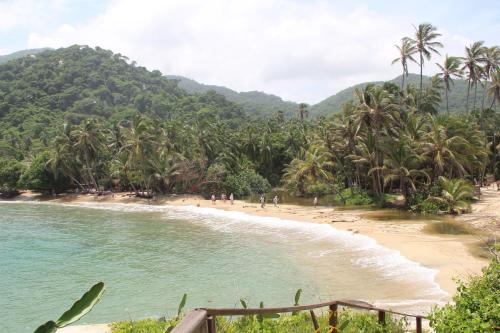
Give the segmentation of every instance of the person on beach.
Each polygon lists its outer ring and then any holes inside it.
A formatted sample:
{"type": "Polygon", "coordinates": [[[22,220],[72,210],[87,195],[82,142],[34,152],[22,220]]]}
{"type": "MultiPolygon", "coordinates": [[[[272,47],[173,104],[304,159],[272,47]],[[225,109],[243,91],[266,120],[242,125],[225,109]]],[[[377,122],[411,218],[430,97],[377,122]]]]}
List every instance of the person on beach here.
{"type": "Polygon", "coordinates": [[[261,209],[262,208],[264,208],[265,204],[265,197],[263,193],[260,198],[261,209]]]}
{"type": "Polygon", "coordinates": [[[221,195],[221,199],[224,204],[226,201],[226,197],[225,193],[222,193],[221,195]]]}
{"type": "Polygon", "coordinates": [[[274,196],[273,201],[274,207],[278,207],[278,197],[276,194],[275,197],[274,196]]]}
{"type": "Polygon", "coordinates": [[[211,197],[212,205],[215,205],[216,198],[214,193],[213,195],[212,193],[211,197]]]}
{"type": "Polygon", "coordinates": [[[318,199],[317,196],[315,196],[313,202],[315,208],[316,208],[318,203],[318,199]]]}
{"type": "Polygon", "coordinates": [[[232,206],[234,203],[234,196],[232,192],[229,197],[229,199],[232,206]]]}

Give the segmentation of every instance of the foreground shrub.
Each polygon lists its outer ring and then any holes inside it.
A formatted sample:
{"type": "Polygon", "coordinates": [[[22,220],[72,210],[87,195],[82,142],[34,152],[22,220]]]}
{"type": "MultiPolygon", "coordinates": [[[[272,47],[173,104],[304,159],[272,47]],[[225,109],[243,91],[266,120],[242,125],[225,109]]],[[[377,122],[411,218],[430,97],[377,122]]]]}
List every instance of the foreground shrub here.
{"type": "MultiPolygon", "coordinates": [[[[309,313],[303,312],[296,315],[283,315],[273,319],[260,316],[248,316],[233,318],[217,317],[217,332],[226,333],[295,333],[314,332],[314,328],[309,313]]],[[[342,333],[356,333],[361,332],[380,333],[384,332],[389,333],[401,333],[406,332],[407,323],[404,319],[396,320],[387,315],[387,324],[384,326],[378,323],[377,316],[373,313],[344,310],[339,312],[339,327],[342,333]]],[[[163,333],[171,324],[152,319],[148,319],[134,322],[132,321],[112,323],[112,333],[163,333]]],[[[320,329],[317,333],[324,333],[329,332],[327,315],[319,315],[317,318],[320,329]]]]}
{"type": "Polygon", "coordinates": [[[431,315],[430,320],[431,325],[437,333],[446,332],[496,332],[500,324],[500,264],[498,258],[494,258],[491,262],[489,266],[483,269],[483,276],[479,276],[471,277],[467,283],[460,282],[457,292],[453,299],[454,304],[449,304],[441,308],[436,308],[431,315]]]}
{"type": "Polygon", "coordinates": [[[166,322],[162,322],[158,320],[154,319],[146,319],[144,320],[132,321],[116,322],[112,323],[111,327],[112,333],[163,333],[170,327],[170,323],[166,322]]]}

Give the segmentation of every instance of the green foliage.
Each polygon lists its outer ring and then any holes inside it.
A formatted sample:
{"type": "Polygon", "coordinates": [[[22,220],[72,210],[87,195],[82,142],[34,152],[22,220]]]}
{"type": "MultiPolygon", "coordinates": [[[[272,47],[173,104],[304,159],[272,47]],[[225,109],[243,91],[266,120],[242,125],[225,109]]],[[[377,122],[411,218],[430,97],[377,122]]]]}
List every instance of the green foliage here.
{"type": "Polygon", "coordinates": [[[111,324],[111,329],[112,333],[165,333],[170,326],[171,328],[171,322],[159,321],[155,319],[143,319],[145,320],[131,321],[119,322],[115,322],[111,324]]]}
{"type": "MultiPolygon", "coordinates": [[[[245,316],[228,320],[227,318],[219,316],[216,321],[217,331],[225,333],[294,333],[313,332],[313,325],[309,314],[304,311],[295,315],[269,316],[245,316]]],[[[378,319],[376,315],[367,313],[344,310],[339,312],[339,327],[342,333],[357,333],[361,332],[372,333],[405,333],[407,324],[404,319],[396,320],[387,315],[386,320],[386,325],[384,326],[378,323],[378,319]]],[[[155,333],[164,332],[173,324],[169,321],[165,322],[151,319],[137,321],[116,322],[111,325],[112,333],[155,333]]],[[[326,315],[317,316],[320,327],[320,333],[324,333],[328,332],[328,319],[326,315]]]]}
{"type": "Polygon", "coordinates": [[[22,164],[15,160],[11,160],[0,158],[0,195],[7,196],[17,193],[17,183],[23,171],[23,167],[22,164]]]}
{"type": "Polygon", "coordinates": [[[458,288],[457,292],[453,298],[453,304],[449,304],[443,307],[434,309],[430,317],[431,326],[437,333],[446,332],[496,332],[500,323],[500,264],[498,258],[494,258],[490,263],[483,271],[483,275],[472,277],[466,282],[461,281],[458,288]]]}
{"type": "Polygon", "coordinates": [[[335,201],[341,202],[347,205],[370,205],[374,203],[372,196],[370,196],[369,192],[365,190],[359,189],[346,188],[334,197],[335,201]]]}
{"type": "Polygon", "coordinates": [[[36,329],[34,333],[52,333],[56,332],[58,328],[62,328],[67,326],[77,321],[91,311],[93,307],[97,304],[102,297],[105,290],[105,286],[103,282],[99,282],[93,286],[80,299],[74,303],[72,307],[64,313],[61,316],[57,321],[49,321],[36,329]]]}
{"type": "Polygon", "coordinates": [[[69,182],[67,178],[63,176],[58,178],[56,178],[47,165],[50,159],[49,153],[45,152],[37,156],[26,170],[22,174],[19,180],[18,187],[38,191],[50,191],[54,190],[57,192],[69,187],[69,182]]]}
{"type": "Polygon", "coordinates": [[[470,183],[462,179],[448,179],[444,177],[439,177],[439,184],[442,190],[441,191],[440,196],[429,197],[427,201],[437,204],[445,208],[445,211],[451,214],[460,214],[470,210],[470,200],[473,195],[473,188],[470,183]]]}

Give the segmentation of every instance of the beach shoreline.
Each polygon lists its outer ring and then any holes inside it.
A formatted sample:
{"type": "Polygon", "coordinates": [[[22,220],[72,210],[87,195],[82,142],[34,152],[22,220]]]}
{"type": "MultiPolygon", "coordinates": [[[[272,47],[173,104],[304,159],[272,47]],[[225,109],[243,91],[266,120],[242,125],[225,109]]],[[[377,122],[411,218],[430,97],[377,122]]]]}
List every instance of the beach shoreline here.
{"type": "MultiPolygon", "coordinates": [[[[211,201],[195,195],[180,195],[160,196],[154,200],[137,198],[126,193],[118,193],[114,195],[97,196],[90,194],[66,194],[55,197],[42,196],[27,192],[15,199],[38,200],[55,203],[75,204],[92,203],[105,203],[138,204],[158,206],[166,205],[179,206],[189,206],[218,209],[245,213],[263,217],[272,217],[309,223],[327,224],[337,229],[367,236],[375,240],[379,245],[397,251],[403,256],[428,268],[436,270],[435,282],[452,297],[456,290],[456,279],[465,279],[471,275],[480,274],[483,267],[487,265],[488,261],[473,255],[470,249],[480,240],[476,235],[454,235],[430,234],[423,231],[425,224],[417,221],[387,221],[372,219],[366,216],[366,211],[354,209],[345,210],[337,208],[318,206],[317,208],[287,204],[276,207],[269,203],[262,209],[259,204],[236,200],[232,206],[229,201],[223,202],[218,200],[214,206],[211,201]]],[[[456,219],[463,222],[474,221],[476,228],[483,228],[491,232],[492,228],[494,233],[498,231],[498,221],[492,205],[500,206],[500,194],[489,190],[485,190],[484,200],[474,205],[473,212],[456,219]],[[485,209],[488,213],[489,219],[487,224],[478,222],[485,209]]]]}
{"type": "MultiPolygon", "coordinates": [[[[100,203],[105,204],[129,204],[151,206],[188,206],[192,209],[198,207],[245,213],[253,216],[270,217],[307,223],[326,224],[338,230],[364,235],[376,241],[379,245],[398,252],[404,257],[425,267],[437,271],[433,279],[447,295],[445,301],[450,300],[456,290],[456,278],[465,279],[471,275],[480,274],[483,267],[487,265],[488,261],[473,255],[470,250],[471,246],[478,241],[477,237],[470,235],[436,235],[423,232],[425,223],[415,220],[405,222],[370,218],[365,209],[343,209],[339,207],[319,207],[291,205],[279,205],[275,208],[271,203],[262,208],[259,204],[236,200],[232,206],[229,201],[217,201],[215,205],[199,196],[191,195],[181,195],[161,196],[153,200],[137,198],[126,193],[120,193],[113,195],[98,196],[89,194],[66,194],[53,197],[27,192],[12,200],[17,201],[38,201],[57,204],[66,204],[86,207],[90,204],[100,203]]],[[[496,211],[500,212],[500,192],[485,191],[484,199],[474,205],[472,213],[455,219],[467,223],[472,220],[474,228],[487,231],[494,234],[498,232],[498,216],[496,211]],[[487,223],[480,218],[486,213],[489,218],[487,223]]],[[[109,333],[112,329],[106,324],[72,326],[60,331],[64,333],[109,333]]]]}

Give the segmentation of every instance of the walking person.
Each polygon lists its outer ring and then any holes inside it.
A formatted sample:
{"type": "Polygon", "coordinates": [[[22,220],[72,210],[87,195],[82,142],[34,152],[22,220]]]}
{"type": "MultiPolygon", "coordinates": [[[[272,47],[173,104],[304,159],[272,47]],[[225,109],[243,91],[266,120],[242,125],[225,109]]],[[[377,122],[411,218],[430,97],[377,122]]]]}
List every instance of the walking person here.
{"type": "Polygon", "coordinates": [[[226,197],[225,193],[222,193],[221,195],[221,199],[224,204],[226,201],[226,197]]]}
{"type": "Polygon", "coordinates": [[[260,198],[261,209],[262,208],[266,207],[265,206],[265,197],[263,193],[260,198]]]}
{"type": "Polygon", "coordinates": [[[274,196],[273,201],[274,207],[278,207],[278,197],[276,194],[275,197],[274,196]]]}
{"type": "Polygon", "coordinates": [[[213,195],[212,193],[211,197],[212,205],[215,205],[216,198],[214,193],[213,195]]]}
{"type": "Polygon", "coordinates": [[[317,196],[315,196],[313,202],[315,208],[316,208],[318,203],[318,199],[317,196]]]}
{"type": "Polygon", "coordinates": [[[232,206],[234,203],[234,196],[232,192],[229,197],[229,199],[232,206]]]}

